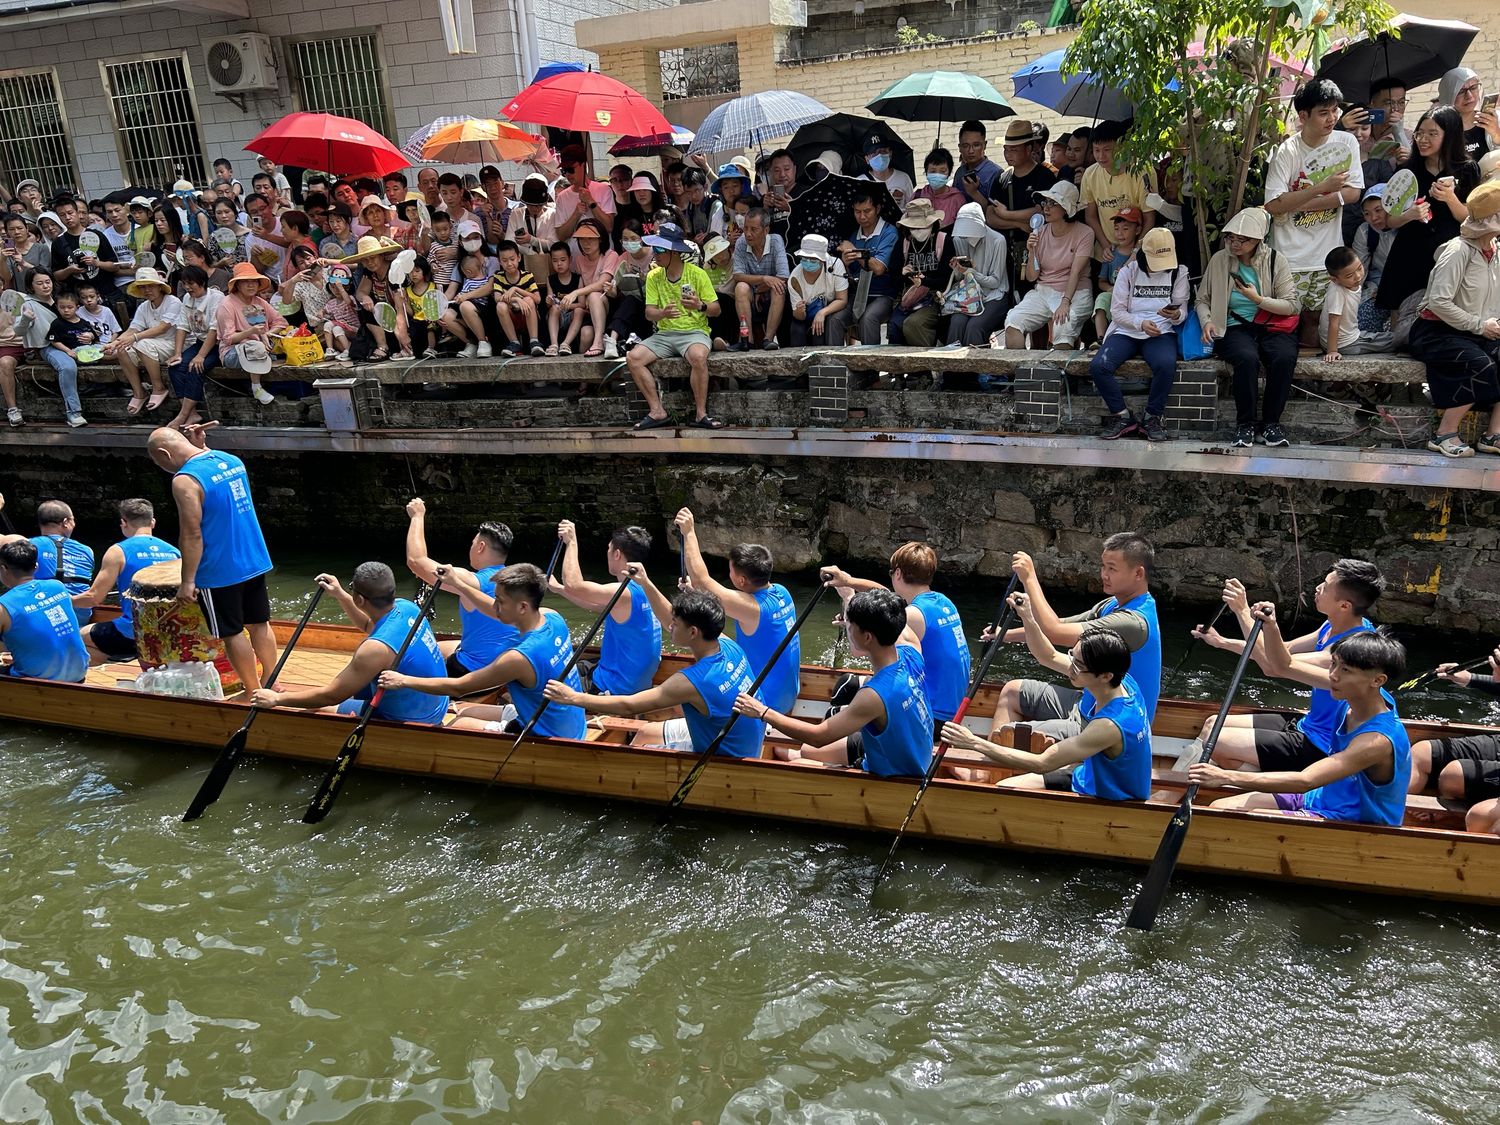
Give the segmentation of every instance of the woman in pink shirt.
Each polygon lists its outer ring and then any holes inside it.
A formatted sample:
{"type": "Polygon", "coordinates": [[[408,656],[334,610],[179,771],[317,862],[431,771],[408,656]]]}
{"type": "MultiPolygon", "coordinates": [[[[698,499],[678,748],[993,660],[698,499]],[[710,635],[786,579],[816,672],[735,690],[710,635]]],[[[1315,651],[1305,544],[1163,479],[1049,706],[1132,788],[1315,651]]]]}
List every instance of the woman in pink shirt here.
{"type": "Polygon", "coordinates": [[[260,377],[268,370],[272,332],[285,329],[288,323],[264,298],[272,289],[272,283],[249,263],[238,263],[231,273],[226,299],[220,303],[215,319],[222,366],[227,368],[245,370],[250,376],[251,393],[261,405],[271,405],[276,401],[261,385],[260,377]]]}
{"type": "Polygon", "coordinates": [[[913,198],[927,199],[943,216],[941,230],[951,230],[959,209],[968,199],[964,192],[949,183],[953,169],[953,158],[950,152],[943,148],[935,148],[924,160],[924,182],[913,198]]]}
{"type": "Polygon", "coordinates": [[[604,250],[604,237],[602,229],[593,219],[584,219],[577,226],[573,237],[578,251],[573,256],[573,269],[579,279],[578,288],[563,298],[564,311],[571,307],[587,305],[592,326],[591,344],[584,354],[587,359],[604,356],[605,329],[608,318],[608,291],[618,264],[618,255],[612,250],[604,250]]]}

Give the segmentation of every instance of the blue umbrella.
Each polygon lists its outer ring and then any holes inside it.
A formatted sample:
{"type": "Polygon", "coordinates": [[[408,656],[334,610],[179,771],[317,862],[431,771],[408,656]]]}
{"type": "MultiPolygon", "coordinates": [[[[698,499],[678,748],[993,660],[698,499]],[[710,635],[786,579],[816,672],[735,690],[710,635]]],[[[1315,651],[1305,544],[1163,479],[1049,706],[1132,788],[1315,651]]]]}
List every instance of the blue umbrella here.
{"type": "Polygon", "coordinates": [[[688,153],[715,153],[758,146],[768,139],[791,136],[801,126],[829,117],[834,112],[817,100],[793,91],[773,90],[735,98],[711,111],[697,130],[688,153]]]}
{"type": "Polygon", "coordinates": [[[536,72],[531,82],[533,84],[562,73],[575,72],[583,72],[588,68],[583,64],[574,62],[550,61],[541,65],[536,72]]]}
{"type": "Polygon", "coordinates": [[[1066,48],[1053,51],[1025,65],[1012,76],[1015,95],[1064,115],[1110,119],[1127,119],[1134,115],[1134,105],[1120,90],[1104,85],[1089,72],[1081,72],[1064,79],[1061,72],[1066,52],[1066,48]]]}

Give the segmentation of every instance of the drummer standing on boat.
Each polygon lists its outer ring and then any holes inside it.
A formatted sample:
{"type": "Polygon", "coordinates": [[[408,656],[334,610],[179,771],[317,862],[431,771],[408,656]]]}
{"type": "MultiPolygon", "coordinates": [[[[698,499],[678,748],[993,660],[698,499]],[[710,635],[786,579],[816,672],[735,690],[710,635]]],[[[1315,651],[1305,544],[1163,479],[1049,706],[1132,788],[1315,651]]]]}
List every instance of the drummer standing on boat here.
{"type": "Polygon", "coordinates": [[[2,673],[16,677],[46,679],[74,683],[83,682],[89,661],[68,590],[58,579],[37,579],[38,550],[34,542],[13,536],[0,543],[0,583],[6,590],[0,597],[0,642],[12,657],[12,663],[2,673]]]}
{"type": "Polygon", "coordinates": [[[156,523],[153,505],[147,499],[133,498],[119,502],[118,508],[122,540],[106,550],[96,576],[88,589],[71,597],[75,609],[90,609],[101,604],[112,589],[120,595],[121,613],[117,619],[88,624],[83,633],[91,664],[136,659],[137,651],[134,635],[133,604],[127,594],[137,572],[147,567],[181,558],[181,553],[176,547],[154,535],[156,523]]]}
{"type": "MultiPolygon", "coordinates": [[[[412,642],[403,655],[398,670],[410,676],[435,676],[443,672],[443,658],[430,625],[415,602],[395,597],[395,577],[389,565],[375,561],[361,563],[355,570],[347,592],[332,574],[319,574],[315,580],[323,589],[334,596],[352,625],[368,633],[344,669],[325,687],[283,692],[262,687],[253,693],[253,705],[266,708],[280,706],[307,709],[335,708],[341,714],[357,714],[376,691],[376,678],[395,665],[396,657],[413,624],[422,619],[412,642]]],[[[421,694],[415,691],[394,689],[383,692],[373,710],[373,717],[390,721],[441,725],[448,708],[448,698],[421,694]]]]}
{"type": "Polygon", "coordinates": [[[272,564],[254,506],[247,469],[237,456],[200,446],[179,430],[164,427],[154,430],[148,439],[149,455],[159,467],[173,474],[172,493],[178,510],[182,576],[177,598],[185,602],[199,601],[215,635],[224,641],[227,656],[248,694],[261,686],[256,661],[268,671],[275,666],[276,656],[266,578],[272,564]]]}

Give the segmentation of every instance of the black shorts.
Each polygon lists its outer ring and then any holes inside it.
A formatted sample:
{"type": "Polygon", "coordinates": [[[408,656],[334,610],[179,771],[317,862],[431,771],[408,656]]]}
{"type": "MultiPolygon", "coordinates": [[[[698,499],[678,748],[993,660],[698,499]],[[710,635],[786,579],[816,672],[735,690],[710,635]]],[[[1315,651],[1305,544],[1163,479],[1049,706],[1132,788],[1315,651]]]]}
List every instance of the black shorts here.
{"type": "Polygon", "coordinates": [[[457,651],[447,657],[445,664],[445,673],[450,678],[456,679],[464,676],[473,671],[459,661],[457,651]]]}
{"type": "Polygon", "coordinates": [[[1500,736],[1480,735],[1438,740],[1433,741],[1431,778],[1435,781],[1437,777],[1448,764],[1458,762],[1464,778],[1464,800],[1471,804],[1485,799],[1500,798],[1500,736]]]}
{"type": "Polygon", "coordinates": [[[136,641],[131,637],[124,636],[120,631],[115,620],[95,622],[88,630],[88,639],[97,650],[112,660],[128,660],[137,658],[136,641]]]}
{"type": "MultiPolygon", "coordinates": [[[[581,691],[586,694],[596,694],[593,682],[593,676],[597,668],[597,661],[580,661],[574,666],[581,680],[581,691]]],[[[597,694],[608,694],[601,692],[597,694]]]]}
{"type": "Polygon", "coordinates": [[[215,588],[199,588],[197,594],[212,633],[220,639],[231,638],[241,633],[247,625],[266,624],[272,619],[265,574],[232,585],[215,588]]]}
{"type": "Polygon", "coordinates": [[[853,768],[861,768],[865,755],[863,743],[863,734],[862,729],[853,732],[846,737],[846,752],[848,765],[853,768]]]}
{"type": "Polygon", "coordinates": [[[1326,758],[1326,753],[1315,745],[1298,727],[1301,715],[1260,714],[1255,716],[1254,741],[1261,771],[1266,772],[1286,771],[1298,772],[1326,758]]]}
{"type": "Polygon", "coordinates": [[[1045,789],[1050,791],[1073,792],[1072,780],[1075,767],[1067,767],[1048,772],[1043,775],[1045,789]]]}

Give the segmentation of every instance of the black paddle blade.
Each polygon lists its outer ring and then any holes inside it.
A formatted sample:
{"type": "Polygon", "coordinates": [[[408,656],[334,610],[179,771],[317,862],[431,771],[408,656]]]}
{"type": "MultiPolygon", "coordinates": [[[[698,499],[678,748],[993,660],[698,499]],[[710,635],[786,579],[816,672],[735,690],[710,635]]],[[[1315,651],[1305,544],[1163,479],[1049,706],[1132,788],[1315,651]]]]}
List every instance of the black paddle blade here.
{"type": "Polygon", "coordinates": [[[196,820],[220,797],[246,746],[248,733],[248,723],[239,728],[226,744],[181,819],[184,823],[196,820]]]}
{"type": "Polygon", "coordinates": [[[303,824],[319,824],[327,815],[342,788],[347,775],[361,749],[365,733],[365,725],[362,721],[348,738],[338,754],[333,767],[327,774],[303,816],[303,824]]]}
{"type": "Polygon", "coordinates": [[[1191,822],[1192,808],[1190,801],[1185,801],[1173,815],[1126,921],[1126,926],[1145,931],[1151,930],[1171,882],[1191,822]]]}

